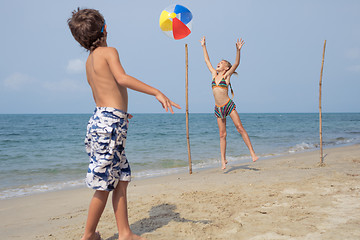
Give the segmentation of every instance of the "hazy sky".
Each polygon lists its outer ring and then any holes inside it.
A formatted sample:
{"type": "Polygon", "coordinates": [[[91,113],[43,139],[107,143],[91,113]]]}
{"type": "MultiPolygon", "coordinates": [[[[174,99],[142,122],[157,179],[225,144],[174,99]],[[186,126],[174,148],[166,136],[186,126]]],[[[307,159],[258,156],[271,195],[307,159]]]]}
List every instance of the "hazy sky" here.
{"type": "MultiPolygon", "coordinates": [[[[241,63],[237,71],[239,75],[231,78],[235,94],[235,100],[238,112],[318,112],[318,90],[323,44],[327,40],[323,82],[323,112],[360,112],[360,1],[354,0],[335,1],[331,0],[272,0],[227,0],[219,1],[207,0],[185,1],[154,0],[150,1],[122,0],[95,1],[91,0],[76,1],[22,0],[0,0],[0,21],[2,22],[0,43],[2,47],[0,57],[0,113],[91,113],[95,107],[85,75],[84,64],[88,54],[73,38],[67,26],[67,20],[77,7],[98,9],[105,17],[108,27],[108,45],[118,48],[121,61],[127,73],[159,89],[184,108],[178,112],[185,112],[185,42],[189,47],[189,95],[190,113],[208,113],[213,112],[214,101],[211,88],[211,76],[203,60],[202,49],[199,42],[201,36],[206,35],[209,55],[213,66],[223,59],[235,62],[235,40],[241,36],[246,42],[242,50],[241,63]],[[159,17],[162,10],[175,2],[188,7],[193,13],[193,32],[186,38],[178,41],[170,39],[162,33],[159,27],[159,17]]],[[[129,90],[129,113],[163,112],[160,104],[152,97],[129,90]]]]}

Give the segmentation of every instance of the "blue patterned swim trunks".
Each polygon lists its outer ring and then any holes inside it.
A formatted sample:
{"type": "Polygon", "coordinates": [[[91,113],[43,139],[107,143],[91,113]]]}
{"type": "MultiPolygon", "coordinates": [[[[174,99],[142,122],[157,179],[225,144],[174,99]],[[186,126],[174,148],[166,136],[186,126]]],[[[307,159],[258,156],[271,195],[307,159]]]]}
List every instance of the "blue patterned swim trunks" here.
{"type": "Polygon", "coordinates": [[[128,116],[130,115],[123,111],[109,107],[96,107],[93,115],[90,119],[87,126],[87,132],[85,140],[85,144],[86,150],[90,158],[90,162],[86,178],[87,187],[97,190],[111,191],[115,189],[119,181],[131,181],[131,170],[125,154],[125,147],[128,125],[128,116]]]}

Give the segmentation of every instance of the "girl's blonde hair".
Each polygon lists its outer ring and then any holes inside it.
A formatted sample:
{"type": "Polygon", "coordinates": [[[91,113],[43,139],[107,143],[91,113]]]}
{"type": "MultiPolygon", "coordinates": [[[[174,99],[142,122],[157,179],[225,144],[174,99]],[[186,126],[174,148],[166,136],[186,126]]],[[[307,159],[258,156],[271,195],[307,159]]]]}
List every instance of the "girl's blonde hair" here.
{"type": "MultiPolygon", "coordinates": [[[[232,64],[228,61],[224,59],[221,61],[223,61],[228,65],[229,69],[232,67],[232,64]]],[[[239,73],[235,72],[232,74],[239,75],[237,74],[239,73]]]]}
{"type": "MultiPolygon", "coordinates": [[[[223,61],[228,65],[229,69],[233,66],[232,65],[229,61],[223,59],[222,61],[223,61]]],[[[231,90],[232,98],[231,99],[235,98],[234,97],[234,92],[232,88],[230,81],[229,84],[231,90]]],[[[235,72],[232,74],[239,75],[237,74],[239,73],[235,72]]]]}

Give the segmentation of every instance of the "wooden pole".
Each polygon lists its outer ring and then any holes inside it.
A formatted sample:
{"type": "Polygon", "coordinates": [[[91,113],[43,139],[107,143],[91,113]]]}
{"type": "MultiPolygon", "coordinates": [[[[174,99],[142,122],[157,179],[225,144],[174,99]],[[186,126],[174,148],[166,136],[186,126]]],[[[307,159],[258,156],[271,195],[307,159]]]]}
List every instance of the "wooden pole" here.
{"type": "Polygon", "coordinates": [[[186,100],[186,127],[187,145],[188,154],[189,168],[189,174],[192,174],[192,165],[190,147],[189,128],[189,118],[188,99],[188,46],[189,45],[185,44],[185,56],[186,74],[185,80],[186,100]]]}
{"type": "Polygon", "coordinates": [[[324,43],[322,59],[321,71],[320,75],[319,88],[319,126],[320,144],[320,166],[323,166],[324,164],[323,159],[324,161],[323,152],[323,147],[322,130],[322,111],[321,102],[322,94],[321,96],[322,85],[323,67],[324,63],[325,51],[326,45],[326,41],[325,39],[324,43]]]}

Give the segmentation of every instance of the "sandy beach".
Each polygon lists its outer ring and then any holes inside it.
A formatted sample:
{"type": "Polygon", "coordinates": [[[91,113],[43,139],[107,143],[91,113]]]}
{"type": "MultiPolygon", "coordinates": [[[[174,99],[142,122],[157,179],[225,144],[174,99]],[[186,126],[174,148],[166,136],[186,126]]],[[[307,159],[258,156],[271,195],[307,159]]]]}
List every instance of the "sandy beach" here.
{"type": "MultiPolygon", "coordinates": [[[[360,239],[360,145],[355,145],[328,149],[325,149],[325,167],[319,167],[319,151],[300,153],[238,165],[230,164],[224,172],[219,169],[209,169],[195,172],[191,175],[186,173],[143,180],[133,180],[128,189],[129,220],[133,231],[149,239],[249,239],[253,240],[270,239],[360,239]]],[[[9,199],[0,201],[0,233],[2,239],[80,239],[84,229],[88,205],[94,191],[84,188],[45,193],[25,197],[9,199]]],[[[117,231],[110,201],[109,201],[98,227],[104,240],[117,240],[117,231]]]]}

